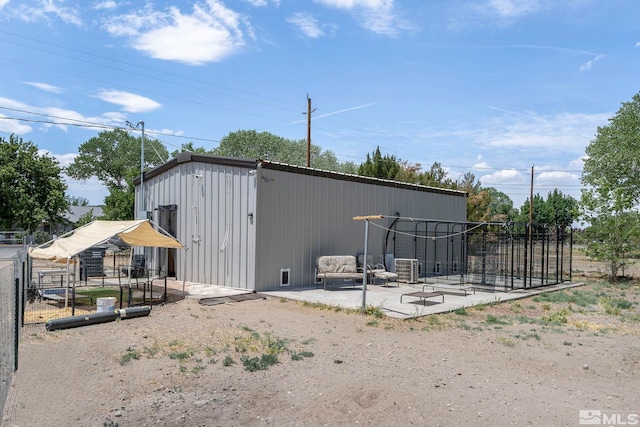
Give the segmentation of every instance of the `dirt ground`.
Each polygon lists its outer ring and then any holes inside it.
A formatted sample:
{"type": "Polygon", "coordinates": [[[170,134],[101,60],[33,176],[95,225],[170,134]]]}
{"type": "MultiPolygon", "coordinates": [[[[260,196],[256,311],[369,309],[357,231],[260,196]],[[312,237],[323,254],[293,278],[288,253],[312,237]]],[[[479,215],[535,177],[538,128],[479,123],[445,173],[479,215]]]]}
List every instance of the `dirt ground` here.
{"type": "Polygon", "coordinates": [[[295,426],[374,425],[380,426],[491,425],[578,425],[592,420],[620,424],[640,420],[640,287],[634,281],[612,287],[591,277],[583,277],[587,285],[553,294],[405,321],[347,312],[333,307],[311,305],[277,298],[260,299],[206,306],[187,300],[155,307],[148,316],[47,333],[43,325],[26,328],[19,355],[19,367],[6,406],[1,426],[295,426]]]}

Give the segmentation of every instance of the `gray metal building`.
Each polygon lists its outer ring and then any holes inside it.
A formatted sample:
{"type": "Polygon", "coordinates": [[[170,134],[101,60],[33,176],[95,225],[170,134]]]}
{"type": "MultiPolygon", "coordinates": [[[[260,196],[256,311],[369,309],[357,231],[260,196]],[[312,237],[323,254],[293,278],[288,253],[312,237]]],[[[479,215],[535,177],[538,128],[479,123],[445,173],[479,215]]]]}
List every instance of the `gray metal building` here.
{"type": "MultiPolygon", "coordinates": [[[[456,221],[466,221],[466,193],[325,171],[270,162],[187,153],[182,154],[144,175],[143,186],[136,179],[136,206],[140,206],[142,194],[143,209],[158,224],[188,247],[188,251],[147,250],[147,256],[154,266],[175,275],[178,280],[259,291],[278,288],[282,286],[299,287],[315,285],[315,259],[321,255],[355,255],[363,251],[365,225],[363,221],[353,221],[354,216],[375,214],[456,221]]],[[[379,228],[370,228],[368,253],[382,257],[386,231],[379,228]]],[[[382,219],[376,224],[388,228],[392,219],[382,219]]]]}

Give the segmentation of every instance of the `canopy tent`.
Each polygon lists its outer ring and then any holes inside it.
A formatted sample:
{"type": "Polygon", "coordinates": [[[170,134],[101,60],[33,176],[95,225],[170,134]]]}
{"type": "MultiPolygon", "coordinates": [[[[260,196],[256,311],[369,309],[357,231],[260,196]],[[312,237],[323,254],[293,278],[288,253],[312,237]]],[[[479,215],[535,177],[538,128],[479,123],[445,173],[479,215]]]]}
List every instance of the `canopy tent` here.
{"type": "Polygon", "coordinates": [[[32,258],[45,259],[60,263],[69,263],[71,259],[87,249],[105,242],[116,236],[129,245],[168,248],[186,248],[180,242],[161,229],[155,229],[149,219],[129,221],[110,221],[96,220],[65,235],[36,247],[29,249],[29,254],[32,258]]]}

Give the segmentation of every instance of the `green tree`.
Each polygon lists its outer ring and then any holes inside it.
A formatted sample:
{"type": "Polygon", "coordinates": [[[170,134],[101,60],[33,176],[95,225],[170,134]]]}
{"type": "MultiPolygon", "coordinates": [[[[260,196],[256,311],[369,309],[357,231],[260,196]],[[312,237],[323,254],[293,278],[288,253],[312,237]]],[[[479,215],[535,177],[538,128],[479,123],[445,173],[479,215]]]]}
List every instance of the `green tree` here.
{"type": "Polygon", "coordinates": [[[38,153],[38,149],[32,142],[25,142],[19,137],[12,134],[8,140],[0,136],[0,203],[2,207],[0,211],[0,226],[5,229],[10,229],[16,227],[34,231],[44,220],[51,222],[60,222],[62,215],[68,210],[68,202],[65,196],[66,185],[62,177],[62,169],[54,158],[38,153]]]}
{"type": "Polygon", "coordinates": [[[629,199],[624,197],[621,192],[615,193],[606,192],[597,198],[592,198],[590,192],[583,195],[582,204],[589,213],[589,226],[585,229],[586,239],[586,253],[592,259],[604,263],[608,266],[610,281],[615,282],[618,278],[618,273],[632,263],[628,255],[639,250],[640,218],[638,213],[631,210],[629,199]],[[614,198],[605,203],[603,198],[612,196],[614,198]]]}
{"type": "Polygon", "coordinates": [[[422,173],[420,177],[420,182],[422,185],[435,187],[446,188],[452,188],[454,183],[448,176],[448,174],[439,162],[434,162],[431,167],[429,171],[422,173]]]}
{"type": "Polygon", "coordinates": [[[421,172],[422,166],[418,163],[412,163],[405,161],[398,160],[399,165],[399,169],[396,175],[395,179],[399,181],[404,182],[415,184],[420,184],[421,180],[421,172]]]}
{"type": "Polygon", "coordinates": [[[358,169],[358,174],[362,176],[374,177],[375,178],[394,180],[400,171],[401,169],[401,165],[394,156],[384,155],[383,157],[378,146],[371,156],[367,154],[365,162],[360,165],[358,169]]]}
{"type": "MultiPolygon", "coordinates": [[[[258,132],[254,130],[238,130],[223,137],[218,147],[209,152],[214,155],[266,160],[300,166],[307,166],[307,144],[305,140],[291,140],[266,132],[258,132]]],[[[315,168],[346,173],[355,173],[355,164],[348,162],[342,164],[331,150],[323,150],[312,143],[310,148],[311,166],[315,168]]]]}
{"type": "Polygon", "coordinates": [[[581,181],[585,187],[582,192],[581,203],[583,218],[588,225],[588,232],[593,236],[602,236],[599,240],[599,249],[594,245],[587,245],[587,255],[594,259],[609,264],[610,280],[616,280],[618,270],[625,265],[629,244],[634,245],[631,239],[638,239],[635,234],[636,226],[626,223],[632,218],[636,218],[636,210],[640,200],[640,166],[637,160],[640,154],[640,94],[635,94],[630,102],[624,102],[606,126],[598,127],[595,138],[586,148],[586,154],[581,181]],[[632,229],[635,233],[629,234],[632,229]]]}
{"type": "Polygon", "coordinates": [[[83,197],[68,196],[67,198],[69,206],[88,206],[89,204],[89,200],[83,197]]]}
{"type": "Polygon", "coordinates": [[[513,206],[513,202],[508,195],[492,187],[484,188],[488,193],[490,200],[488,205],[491,221],[510,221],[516,218],[518,211],[513,206]]]}
{"type": "Polygon", "coordinates": [[[544,198],[539,194],[534,194],[531,204],[529,198],[526,199],[523,204],[520,208],[518,217],[516,218],[516,222],[525,224],[529,223],[531,218],[531,223],[535,224],[542,225],[546,224],[544,220],[546,208],[544,198]],[[531,208],[533,209],[531,216],[530,214],[531,208]]]}
{"type": "MultiPolygon", "coordinates": [[[[573,222],[577,220],[579,216],[579,205],[577,200],[569,195],[565,195],[557,189],[552,190],[554,191],[549,192],[546,200],[539,194],[533,195],[533,206],[532,223],[541,226],[557,226],[564,227],[571,226],[573,222]]],[[[520,209],[517,221],[523,223],[528,223],[530,208],[529,199],[527,199],[520,209]]]]}
{"type": "Polygon", "coordinates": [[[76,223],[74,224],[76,228],[78,228],[93,221],[98,217],[94,216],[93,209],[90,209],[90,210],[80,217],[76,223]]]}
{"type": "Polygon", "coordinates": [[[569,195],[565,195],[557,189],[555,189],[549,193],[545,203],[546,207],[545,214],[545,222],[550,225],[554,225],[562,227],[570,226],[580,217],[579,204],[577,200],[569,195]]]}
{"type": "MultiPolygon", "coordinates": [[[[66,169],[67,174],[75,179],[84,180],[95,176],[106,186],[110,193],[105,199],[105,215],[112,220],[125,220],[134,218],[134,201],[132,181],[133,177],[140,174],[141,152],[142,141],[140,137],[135,137],[120,128],[112,131],[104,131],[82,144],[78,149],[79,153],[74,160],[66,169]],[[126,201],[131,205],[126,207],[122,205],[126,201]],[[131,192],[126,198],[122,195],[131,192]]],[[[165,147],[157,140],[145,138],[144,145],[144,170],[163,164],[168,158],[168,153],[165,147]]]]}
{"type": "Polygon", "coordinates": [[[135,196],[132,187],[125,189],[113,188],[105,198],[105,204],[103,208],[104,219],[113,221],[118,220],[129,220],[134,218],[134,210],[135,196]]]}
{"type": "Polygon", "coordinates": [[[207,150],[203,147],[194,147],[193,142],[188,142],[190,143],[183,144],[179,150],[175,150],[170,154],[172,158],[173,158],[177,157],[180,153],[185,152],[197,153],[204,154],[212,154],[214,150],[207,150]]]}
{"type": "Polygon", "coordinates": [[[127,185],[123,188],[117,187],[111,187],[109,193],[105,198],[105,203],[103,209],[103,218],[106,220],[124,220],[133,219],[135,215],[134,209],[135,201],[135,189],[133,183],[134,178],[138,176],[136,171],[132,170],[125,179],[127,185]]]}

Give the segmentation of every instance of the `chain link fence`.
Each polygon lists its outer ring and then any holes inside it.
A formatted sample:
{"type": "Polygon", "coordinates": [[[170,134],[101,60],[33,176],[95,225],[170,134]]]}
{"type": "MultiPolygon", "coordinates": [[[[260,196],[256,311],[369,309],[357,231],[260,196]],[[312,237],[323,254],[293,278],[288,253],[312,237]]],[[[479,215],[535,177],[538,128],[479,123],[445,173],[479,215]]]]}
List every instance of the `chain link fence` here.
{"type": "Polygon", "coordinates": [[[393,254],[396,259],[415,259],[418,263],[418,273],[421,280],[469,284],[488,289],[502,288],[510,290],[550,285],[571,280],[572,229],[563,227],[505,223],[464,223],[427,220],[399,219],[392,224],[388,231],[384,254],[393,254]]]}
{"type": "Polygon", "coordinates": [[[20,331],[21,305],[20,290],[25,276],[26,254],[25,250],[20,250],[11,258],[7,258],[5,250],[0,256],[0,414],[3,413],[12,380],[13,374],[18,367],[18,348],[20,331]]]}

